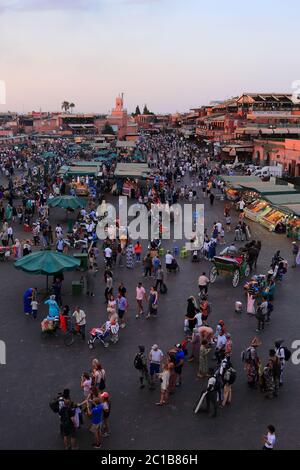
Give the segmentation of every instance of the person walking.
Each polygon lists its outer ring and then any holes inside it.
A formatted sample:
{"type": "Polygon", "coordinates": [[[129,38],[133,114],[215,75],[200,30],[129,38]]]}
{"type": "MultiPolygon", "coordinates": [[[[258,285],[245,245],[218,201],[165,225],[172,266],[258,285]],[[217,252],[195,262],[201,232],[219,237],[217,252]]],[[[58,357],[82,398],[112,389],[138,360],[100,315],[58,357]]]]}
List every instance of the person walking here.
{"type": "Polygon", "coordinates": [[[91,409],[89,402],[87,405],[87,413],[91,418],[91,422],[92,424],[90,429],[92,433],[93,433],[95,438],[95,443],[94,441],[93,446],[95,449],[99,449],[102,447],[101,440],[101,429],[103,418],[103,410],[104,408],[102,403],[101,402],[101,398],[95,398],[92,403],[92,407],[91,409]]]}
{"type": "Polygon", "coordinates": [[[97,270],[95,265],[94,263],[90,265],[88,270],[86,279],[87,283],[87,290],[86,295],[94,297],[95,295],[95,280],[97,272],[97,270]]]}
{"type": "Polygon", "coordinates": [[[144,277],[147,277],[149,274],[150,278],[152,274],[152,261],[150,253],[148,253],[145,257],[143,261],[144,267],[144,277]]]}
{"type": "Polygon", "coordinates": [[[161,406],[166,405],[168,401],[168,392],[170,377],[170,371],[168,363],[165,363],[163,367],[163,371],[162,372],[158,374],[161,383],[160,392],[160,401],[155,405],[161,406]]]}
{"type": "Polygon", "coordinates": [[[158,305],[158,295],[157,291],[153,285],[150,289],[149,295],[148,298],[148,305],[149,309],[146,317],[148,320],[151,316],[155,318],[157,317],[158,305]]]}
{"type": "Polygon", "coordinates": [[[256,331],[257,332],[263,331],[265,327],[265,323],[267,318],[269,306],[268,302],[266,298],[263,298],[263,300],[257,309],[256,317],[258,321],[258,323],[256,331]]]}
{"type": "Polygon", "coordinates": [[[117,310],[120,327],[121,328],[125,328],[126,326],[125,317],[126,311],[128,307],[128,302],[125,296],[125,294],[124,296],[120,290],[117,297],[117,310]]]}
{"type": "Polygon", "coordinates": [[[142,284],[143,283],[139,282],[137,287],[136,288],[136,299],[138,311],[136,315],[137,320],[144,312],[143,305],[143,300],[147,301],[147,297],[145,289],[142,284]]]}
{"type": "Polygon", "coordinates": [[[151,349],[149,354],[150,374],[150,388],[152,389],[154,388],[154,384],[157,377],[160,372],[161,363],[164,356],[162,351],[159,348],[157,344],[154,344],[151,349]]]}
{"type": "Polygon", "coordinates": [[[139,345],[141,346],[138,346],[138,350],[139,350],[135,357],[134,362],[134,366],[139,372],[140,387],[141,389],[145,388],[145,381],[149,383],[149,374],[147,364],[147,359],[145,355],[145,348],[143,345],[139,345]]]}
{"type": "Polygon", "coordinates": [[[164,283],[164,272],[162,267],[160,263],[159,265],[156,274],[156,279],[155,290],[157,291],[159,286],[160,292],[162,287],[162,286],[164,283]]]}
{"type": "Polygon", "coordinates": [[[293,261],[292,268],[296,268],[297,266],[298,257],[299,251],[299,247],[297,243],[297,242],[294,241],[292,244],[292,249],[293,261]]]}
{"type": "Polygon", "coordinates": [[[279,386],[282,387],[283,385],[283,374],[285,366],[286,359],[285,350],[284,345],[283,347],[284,340],[280,339],[277,339],[275,342],[275,352],[280,362],[280,377],[279,386]]]}
{"type": "Polygon", "coordinates": [[[77,305],[72,315],[73,318],[75,318],[76,330],[77,328],[82,338],[82,340],[85,340],[85,336],[86,320],[86,315],[84,311],[78,306],[77,305]]]}
{"type": "Polygon", "coordinates": [[[272,425],[268,425],[267,430],[267,432],[263,437],[264,446],[263,444],[263,450],[268,450],[266,451],[274,450],[275,444],[276,444],[276,440],[275,427],[272,425]]]}
{"type": "Polygon", "coordinates": [[[70,399],[64,399],[58,412],[60,417],[61,427],[61,432],[63,436],[65,450],[76,449],[76,438],[75,415],[75,407],[72,403],[70,399]]]}
{"type": "Polygon", "coordinates": [[[141,261],[142,246],[141,245],[139,241],[137,241],[134,247],[135,258],[137,263],[140,263],[141,261]]]}
{"type": "Polygon", "coordinates": [[[207,377],[208,375],[208,355],[211,350],[211,349],[208,344],[208,340],[203,340],[200,347],[199,354],[199,367],[197,377],[201,379],[207,377]]]}
{"type": "Polygon", "coordinates": [[[203,272],[202,275],[199,276],[198,282],[199,290],[201,295],[205,294],[205,296],[208,292],[208,286],[210,281],[209,281],[208,277],[207,277],[205,272],[203,272]]]}

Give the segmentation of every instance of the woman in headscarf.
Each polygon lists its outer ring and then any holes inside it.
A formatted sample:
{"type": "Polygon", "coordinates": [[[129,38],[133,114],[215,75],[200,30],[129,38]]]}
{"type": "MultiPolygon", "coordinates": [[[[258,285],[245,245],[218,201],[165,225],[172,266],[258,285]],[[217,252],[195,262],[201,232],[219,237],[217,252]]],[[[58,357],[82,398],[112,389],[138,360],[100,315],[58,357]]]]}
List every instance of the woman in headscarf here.
{"type": "Polygon", "coordinates": [[[197,323],[196,313],[199,311],[197,307],[195,298],[192,296],[188,298],[187,303],[187,312],[185,317],[188,322],[188,328],[191,335],[197,323]]]}
{"type": "Polygon", "coordinates": [[[52,321],[56,318],[59,317],[60,308],[55,299],[55,295],[51,295],[49,299],[44,302],[45,305],[48,305],[49,309],[47,320],[52,321]]]}
{"type": "Polygon", "coordinates": [[[28,288],[25,292],[23,296],[23,300],[24,310],[25,315],[29,315],[32,314],[32,308],[31,304],[32,300],[35,300],[36,296],[36,292],[34,288],[28,288]]]}
{"type": "Polygon", "coordinates": [[[11,220],[12,214],[12,206],[9,204],[7,204],[5,211],[5,219],[9,222],[11,220]]]}

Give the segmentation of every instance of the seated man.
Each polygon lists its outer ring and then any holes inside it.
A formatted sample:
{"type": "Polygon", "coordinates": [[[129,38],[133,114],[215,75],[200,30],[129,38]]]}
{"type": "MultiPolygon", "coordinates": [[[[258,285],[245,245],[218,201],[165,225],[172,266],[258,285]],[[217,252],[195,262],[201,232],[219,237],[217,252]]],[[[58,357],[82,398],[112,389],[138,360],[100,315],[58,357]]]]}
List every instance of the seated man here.
{"type": "Polygon", "coordinates": [[[222,256],[227,256],[234,257],[238,254],[238,250],[235,245],[235,243],[232,243],[232,244],[224,249],[220,254],[222,256]]]}

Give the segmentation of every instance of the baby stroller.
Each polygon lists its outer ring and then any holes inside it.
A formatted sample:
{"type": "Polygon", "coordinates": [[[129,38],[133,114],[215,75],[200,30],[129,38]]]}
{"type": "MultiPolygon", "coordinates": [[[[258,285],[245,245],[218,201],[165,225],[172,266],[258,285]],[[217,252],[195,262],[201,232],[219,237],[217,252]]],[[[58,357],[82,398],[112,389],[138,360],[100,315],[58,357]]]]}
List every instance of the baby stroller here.
{"type": "Polygon", "coordinates": [[[119,324],[115,321],[107,321],[102,327],[98,328],[93,328],[90,332],[90,338],[88,342],[89,349],[95,349],[95,344],[98,340],[105,348],[109,347],[109,343],[110,341],[115,344],[118,340],[119,324]]]}

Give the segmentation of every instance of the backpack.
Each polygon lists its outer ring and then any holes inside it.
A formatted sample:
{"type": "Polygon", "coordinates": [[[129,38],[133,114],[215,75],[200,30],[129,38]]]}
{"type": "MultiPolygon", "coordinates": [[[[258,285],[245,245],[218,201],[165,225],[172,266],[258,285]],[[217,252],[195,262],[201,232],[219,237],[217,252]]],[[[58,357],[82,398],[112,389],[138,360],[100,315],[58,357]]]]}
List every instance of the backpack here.
{"type": "Polygon", "coordinates": [[[52,400],[49,404],[50,409],[55,413],[58,413],[59,411],[59,401],[56,397],[56,399],[52,400]]]}
{"type": "Polygon", "coordinates": [[[141,353],[137,353],[134,360],[134,367],[138,370],[142,370],[144,366],[142,358],[140,354],[141,353]]]}
{"type": "Polygon", "coordinates": [[[292,353],[291,352],[287,347],[283,347],[284,351],[285,359],[285,361],[289,361],[291,357],[292,353]]]}
{"type": "Polygon", "coordinates": [[[251,348],[247,348],[249,349],[242,351],[241,356],[241,358],[242,362],[247,363],[249,363],[251,360],[251,348]]]}
{"type": "Polygon", "coordinates": [[[227,369],[224,375],[224,380],[230,385],[231,385],[235,382],[237,375],[237,373],[235,369],[232,368],[234,367],[231,367],[227,369]]]}

